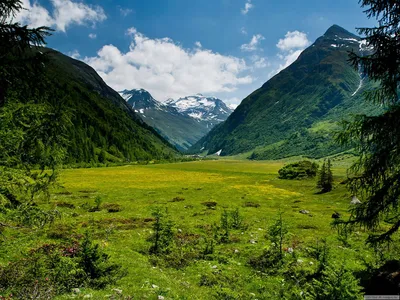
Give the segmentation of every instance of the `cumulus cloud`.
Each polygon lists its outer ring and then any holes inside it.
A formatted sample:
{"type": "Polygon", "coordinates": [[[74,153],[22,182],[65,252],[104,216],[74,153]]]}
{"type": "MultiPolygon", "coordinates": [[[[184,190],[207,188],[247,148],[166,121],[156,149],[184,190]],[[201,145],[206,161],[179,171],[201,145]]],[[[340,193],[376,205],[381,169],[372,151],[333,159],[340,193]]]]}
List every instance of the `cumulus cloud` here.
{"type": "Polygon", "coordinates": [[[245,28],[246,27],[242,27],[240,31],[243,35],[247,35],[248,34],[245,28]]]}
{"type": "Polygon", "coordinates": [[[243,51],[252,52],[250,51],[255,51],[257,50],[259,45],[260,45],[261,41],[265,39],[261,34],[256,34],[258,35],[254,35],[251,40],[248,44],[245,44],[241,45],[241,50],[243,51]]]}
{"type": "Polygon", "coordinates": [[[250,61],[251,60],[253,64],[253,68],[259,69],[266,68],[268,66],[270,66],[270,64],[266,58],[258,56],[259,55],[254,55],[250,57],[250,61]]]}
{"type": "Polygon", "coordinates": [[[281,50],[284,51],[290,51],[296,49],[303,49],[308,46],[310,42],[307,37],[307,34],[298,31],[295,31],[291,32],[287,32],[285,36],[285,38],[279,40],[276,46],[281,50]]]}
{"type": "Polygon", "coordinates": [[[163,100],[170,98],[176,98],[199,92],[205,93],[232,92],[236,90],[238,86],[252,83],[253,79],[250,75],[242,75],[248,68],[244,60],[231,56],[225,56],[203,48],[185,49],[169,38],[151,39],[140,33],[135,28],[131,28],[126,31],[133,38],[128,52],[124,53],[113,45],[105,45],[100,49],[95,57],[88,57],[84,60],[95,69],[110,86],[117,90],[143,88],[150,91],[156,99],[163,100]]]}
{"type": "Polygon", "coordinates": [[[241,10],[242,14],[246,15],[253,7],[254,9],[254,5],[251,2],[251,0],[248,0],[245,4],[245,5],[244,9],[241,10]]]}
{"type": "Polygon", "coordinates": [[[22,4],[25,9],[20,11],[16,17],[16,21],[26,24],[33,27],[44,26],[53,27],[60,31],[65,32],[68,27],[74,24],[79,25],[94,25],[99,22],[103,21],[107,18],[102,7],[98,6],[87,5],[81,2],[74,2],[70,0],[52,0],[50,1],[53,7],[53,12],[51,13],[45,8],[33,0],[32,4],[30,0],[22,0],[22,4]]]}
{"type": "Polygon", "coordinates": [[[93,33],[91,33],[88,35],[90,39],[96,39],[97,38],[97,34],[93,33]]]}
{"type": "Polygon", "coordinates": [[[308,47],[311,43],[308,39],[307,34],[299,31],[286,32],[285,38],[280,39],[276,45],[280,52],[277,57],[281,60],[281,62],[277,70],[273,71],[270,75],[274,75],[285,69],[297,60],[297,59],[307,46],[308,47]]]}

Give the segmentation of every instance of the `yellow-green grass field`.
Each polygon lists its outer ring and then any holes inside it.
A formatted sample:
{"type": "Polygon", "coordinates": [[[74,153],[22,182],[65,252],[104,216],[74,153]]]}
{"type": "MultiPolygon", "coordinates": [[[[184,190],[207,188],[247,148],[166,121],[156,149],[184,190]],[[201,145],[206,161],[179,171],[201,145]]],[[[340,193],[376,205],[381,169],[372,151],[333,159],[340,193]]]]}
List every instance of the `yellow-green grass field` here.
{"type": "Polygon", "coordinates": [[[305,255],[305,249],[323,238],[327,238],[338,261],[343,261],[354,269],[359,268],[357,257],[361,254],[368,257],[369,252],[364,249],[365,232],[361,231],[351,236],[352,247],[344,247],[337,237],[337,231],[331,225],[333,212],[338,212],[347,219],[351,195],[343,184],[349,162],[334,161],[335,190],[330,193],[317,195],[316,179],[304,180],[278,180],[278,171],[285,162],[256,162],[233,160],[215,160],[184,163],[62,170],[59,179],[60,187],[55,190],[49,203],[40,204],[49,208],[57,207],[62,214],[61,219],[44,231],[34,232],[35,240],[18,238],[21,234],[8,228],[0,251],[1,263],[5,263],[17,257],[28,249],[47,242],[53,242],[79,235],[88,230],[92,232],[96,240],[113,261],[123,265],[129,273],[115,285],[101,291],[84,290],[80,296],[91,295],[95,299],[104,299],[113,294],[112,288],[121,289],[126,296],[130,295],[135,299],[156,299],[160,294],[167,299],[208,299],[219,298],[216,289],[227,289],[240,295],[244,299],[263,299],[262,291],[275,288],[278,279],[262,276],[248,265],[249,258],[260,254],[271,244],[265,237],[268,228],[275,220],[279,211],[283,212],[283,220],[289,227],[289,236],[285,243],[289,247],[294,245],[303,264],[312,267],[313,260],[305,255]],[[152,231],[152,212],[157,206],[166,209],[175,224],[175,232],[196,239],[200,246],[210,237],[212,224],[220,225],[221,213],[225,210],[232,211],[238,207],[247,228],[240,230],[231,230],[230,243],[216,244],[214,260],[196,259],[183,268],[178,269],[166,266],[161,263],[155,264],[148,252],[150,245],[148,239],[152,231]],[[213,276],[216,270],[225,278],[226,286],[209,286],[200,284],[202,276],[213,276]],[[95,212],[88,211],[98,196],[102,198],[101,211],[95,212]],[[110,204],[119,204],[122,211],[111,213],[104,209],[110,204]],[[201,203],[211,201],[217,202],[215,209],[210,209],[201,203]],[[308,210],[311,215],[301,214],[299,210],[308,210]],[[65,203],[74,204],[74,208],[65,208],[65,203]]]}

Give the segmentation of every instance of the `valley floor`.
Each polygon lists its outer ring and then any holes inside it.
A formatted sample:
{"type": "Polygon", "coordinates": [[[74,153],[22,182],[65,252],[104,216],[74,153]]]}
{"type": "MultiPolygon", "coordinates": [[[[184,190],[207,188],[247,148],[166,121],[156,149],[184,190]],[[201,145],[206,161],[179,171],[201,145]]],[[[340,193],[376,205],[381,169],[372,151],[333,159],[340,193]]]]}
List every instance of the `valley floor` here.
{"type": "MultiPolygon", "coordinates": [[[[342,183],[345,178],[347,164],[333,161],[336,188],[333,192],[322,195],[316,194],[316,180],[282,180],[277,178],[277,172],[283,166],[283,162],[259,162],[220,160],[170,164],[63,170],[60,179],[61,187],[55,191],[50,203],[41,205],[51,208],[58,204],[58,208],[62,213],[62,218],[44,232],[35,232],[36,238],[18,240],[18,245],[14,244],[15,237],[10,229],[5,234],[0,252],[1,263],[15,259],[24,251],[47,242],[56,242],[87,231],[93,232],[95,239],[114,262],[121,263],[128,273],[115,285],[100,291],[82,290],[81,296],[90,294],[96,299],[103,299],[115,293],[114,288],[121,289],[123,295],[131,296],[135,299],[156,299],[160,296],[170,299],[258,299],[278,298],[279,290],[285,287],[281,277],[264,275],[249,266],[249,259],[259,255],[272,244],[266,237],[267,230],[275,221],[279,211],[283,212],[283,221],[288,225],[289,233],[284,243],[288,247],[293,247],[297,257],[297,263],[306,268],[313,268],[317,263],[314,258],[307,255],[307,248],[326,237],[333,250],[332,255],[336,261],[342,261],[356,271],[360,266],[356,259],[361,252],[368,256],[369,251],[364,249],[365,232],[358,232],[349,239],[349,243],[346,247],[338,240],[336,230],[331,227],[333,212],[339,212],[344,218],[349,216],[348,209],[351,196],[342,183]],[[180,251],[193,243],[193,247],[201,249],[212,236],[213,223],[219,227],[222,212],[238,210],[244,221],[242,229],[231,229],[228,243],[215,243],[214,253],[206,259],[195,258],[177,266],[148,255],[153,222],[152,212],[157,206],[166,209],[175,225],[174,230],[185,245],[180,251]],[[87,208],[94,205],[96,197],[101,199],[101,211],[89,212],[87,208]],[[112,204],[119,204],[118,211],[111,213],[106,210],[112,204]],[[216,202],[215,207],[207,207],[204,202],[216,202]],[[307,210],[310,214],[301,214],[300,210],[307,210]],[[20,251],[12,251],[17,246],[20,251]]],[[[185,257],[185,253],[179,252],[174,255],[185,257]]]]}

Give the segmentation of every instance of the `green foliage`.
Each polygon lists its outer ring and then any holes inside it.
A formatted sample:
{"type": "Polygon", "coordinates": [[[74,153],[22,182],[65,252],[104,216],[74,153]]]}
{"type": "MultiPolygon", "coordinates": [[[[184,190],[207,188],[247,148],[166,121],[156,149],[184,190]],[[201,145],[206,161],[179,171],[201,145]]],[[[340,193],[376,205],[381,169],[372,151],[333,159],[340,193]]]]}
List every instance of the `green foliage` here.
{"type": "Polygon", "coordinates": [[[153,233],[149,240],[153,243],[152,244],[149,250],[149,253],[158,255],[161,254],[168,254],[171,250],[172,242],[173,244],[174,234],[173,229],[174,225],[169,217],[167,212],[163,212],[161,208],[156,208],[152,214],[155,219],[153,226],[153,233]]]}
{"type": "Polygon", "coordinates": [[[103,201],[101,197],[100,196],[96,196],[95,201],[95,205],[97,206],[95,206],[97,210],[100,210],[100,207],[103,201]]]}
{"type": "Polygon", "coordinates": [[[0,107],[4,106],[10,89],[18,89],[28,97],[34,95],[40,94],[41,84],[41,75],[45,58],[41,53],[33,53],[28,50],[45,44],[45,37],[50,35],[51,29],[47,27],[29,28],[13,22],[14,17],[23,9],[23,4],[21,0],[8,0],[0,2],[0,97],[0,107]]]}
{"type": "Polygon", "coordinates": [[[333,187],[333,175],[331,169],[331,161],[329,158],[326,163],[326,159],[322,166],[321,170],[319,174],[319,178],[317,183],[317,187],[320,191],[320,193],[326,193],[332,191],[333,187]]]}
{"type": "Polygon", "coordinates": [[[377,87],[365,93],[366,100],[386,108],[383,112],[376,116],[359,115],[351,122],[343,122],[343,131],[337,139],[345,145],[353,143],[360,154],[359,159],[350,170],[349,187],[353,194],[364,200],[362,204],[356,206],[352,211],[351,219],[344,224],[362,226],[373,231],[377,230],[385,219],[391,219],[391,228],[382,233],[372,233],[367,241],[377,243],[390,241],[392,236],[400,227],[399,207],[400,189],[400,130],[398,123],[400,116],[399,96],[400,68],[400,62],[398,58],[398,45],[400,41],[400,14],[394,1],[379,1],[363,0],[359,1],[366,10],[368,17],[378,19],[377,27],[369,28],[362,28],[358,31],[366,37],[365,41],[368,46],[373,47],[373,51],[370,55],[362,56],[355,53],[350,53],[350,60],[354,68],[361,68],[367,77],[377,82],[377,87]]]}
{"type": "Polygon", "coordinates": [[[243,228],[243,217],[240,213],[239,208],[236,208],[236,209],[230,212],[231,222],[231,226],[232,228],[237,230],[243,228]]]}
{"type": "Polygon", "coordinates": [[[308,249],[308,254],[313,258],[317,260],[318,264],[316,274],[315,272],[316,277],[320,277],[322,273],[328,266],[330,256],[329,247],[325,238],[324,240],[319,241],[308,249]]]}
{"type": "Polygon", "coordinates": [[[267,237],[271,244],[271,246],[265,249],[261,255],[250,259],[249,264],[254,268],[266,272],[274,273],[278,270],[276,268],[280,266],[284,263],[284,244],[287,238],[288,230],[287,225],[283,221],[282,217],[283,213],[279,212],[274,224],[271,225],[268,229],[267,237]]]}
{"type": "Polygon", "coordinates": [[[234,209],[236,210],[228,211],[225,208],[221,213],[220,222],[219,226],[216,225],[213,227],[214,231],[214,235],[215,239],[221,243],[229,243],[230,241],[231,230],[237,230],[241,229],[245,230],[244,219],[240,213],[239,208],[234,209]]]}
{"type": "Polygon", "coordinates": [[[282,217],[283,213],[279,211],[278,216],[278,217],[275,222],[268,230],[268,237],[271,242],[272,242],[272,246],[274,250],[274,252],[278,254],[278,259],[282,261],[283,255],[283,247],[288,230],[287,225],[283,222],[283,218],[282,217]]]}
{"type": "Polygon", "coordinates": [[[215,253],[214,252],[215,248],[214,239],[206,239],[205,242],[205,246],[202,252],[202,257],[205,258],[215,253]]]}
{"type": "Polygon", "coordinates": [[[222,233],[220,237],[220,241],[221,243],[225,243],[229,242],[230,228],[231,228],[229,220],[229,215],[227,211],[225,209],[221,214],[221,219],[220,221],[221,225],[222,233]]]}
{"type": "Polygon", "coordinates": [[[308,161],[301,161],[284,166],[283,168],[279,170],[279,178],[282,179],[298,179],[311,178],[316,176],[319,168],[318,164],[308,161]]]}
{"type": "Polygon", "coordinates": [[[31,226],[42,226],[47,222],[53,221],[58,212],[45,212],[35,206],[35,201],[42,197],[49,198],[49,188],[55,183],[57,176],[56,168],[64,161],[67,143],[66,133],[70,125],[71,114],[62,101],[52,99],[45,86],[46,80],[43,76],[44,54],[33,51],[34,47],[44,43],[44,39],[49,33],[49,29],[44,27],[33,29],[10,23],[11,17],[22,9],[22,1],[12,0],[0,4],[0,11],[5,14],[1,16],[0,25],[0,128],[0,206],[3,217],[11,219],[20,225],[31,226]]]}
{"type": "Polygon", "coordinates": [[[6,265],[0,266],[0,290],[8,294],[11,293],[20,299],[52,299],[57,295],[71,292],[73,288],[81,288],[88,287],[96,289],[112,284],[125,275],[120,265],[114,264],[109,261],[109,256],[101,251],[98,244],[94,244],[89,235],[86,234],[82,243],[75,243],[68,245],[45,244],[38,248],[30,250],[23,258],[12,262],[6,265]]]}
{"type": "Polygon", "coordinates": [[[77,257],[78,265],[83,271],[85,273],[90,286],[94,288],[103,288],[109,284],[114,282],[122,275],[121,270],[121,266],[109,262],[109,255],[106,254],[100,249],[98,244],[94,244],[88,232],[86,232],[83,240],[81,244],[78,252],[76,256],[77,257]]]}
{"type": "Polygon", "coordinates": [[[363,297],[359,283],[359,282],[351,272],[343,265],[339,267],[328,267],[322,271],[322,276],[320,280],[314,279],[308,296],[312,299],[319,300],[340,300],[344,299],[355,300],[363,299],[363,297]]]}

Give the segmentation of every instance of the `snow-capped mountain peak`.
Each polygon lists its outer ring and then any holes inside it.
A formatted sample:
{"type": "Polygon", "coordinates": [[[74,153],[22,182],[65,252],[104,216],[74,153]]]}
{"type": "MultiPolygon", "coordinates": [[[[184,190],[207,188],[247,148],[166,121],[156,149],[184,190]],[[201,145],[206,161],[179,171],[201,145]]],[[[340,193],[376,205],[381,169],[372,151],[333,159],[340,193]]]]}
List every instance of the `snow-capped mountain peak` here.
{"type": "Polygon", "coordinates": [[[125,90],[119,93],[127,102],[134,110],[143,114],[143,111],[147,109],[164,109],[165,105],[162,103],[154,99],[151,94],[147,91],[143,89],[134,89],[132,90],[125,90]]]}
{"type": "Polygon", "coordinates": [[[171,120],[177,117],[187,118],[191,119],[207,130],[211,130],[215,125],[226,120],[233,111],[230,107],[229,107],[220,99],[213,97],[208,97],[198,94],[177,99],[178,100],[169,99],[162,103],[153,98],[149,92],[143,89],[134,89],[132,90],[125,90],[119,93],[127,102],[142,118],[144,120],[155,117],[156,111],[167,114],[171,120]]]}
{"type": "Polygon", "coordinates": [[[232,109],[231,109],[221,100],[217,98],[213,97],[207,97],[200,94],[196,94],[196,95],[184,97],[177,100],[167,100],[168,105],[175,107],[180,113],[185,113],[193,118],[204,121],[211,121],[214,125],[225,120],[232,113],[232,109]]]}

